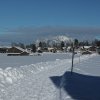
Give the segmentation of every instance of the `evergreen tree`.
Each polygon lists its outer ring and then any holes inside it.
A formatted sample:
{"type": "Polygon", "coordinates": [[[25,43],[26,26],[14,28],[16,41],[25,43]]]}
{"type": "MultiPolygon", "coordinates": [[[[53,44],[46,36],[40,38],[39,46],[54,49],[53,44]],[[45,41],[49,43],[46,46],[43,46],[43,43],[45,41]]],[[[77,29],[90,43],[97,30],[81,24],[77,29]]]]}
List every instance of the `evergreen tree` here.
{"type": "Polygon", "coordinates": [[[78,47],[79,43],[78,39],[75,39],[74,42],[74,46],[77,47],[78,47]]]}
{"type": "Polygon", "coordinates": [[[32,52],[34,52],[35,54],[36,50],[36,45],[34,43],[32,46],[32,52]]]}
{"type": "Polygon", "coordinates": [[[65,45],[63,41],[61,43],[61,48],[63,51],[63,48],[65,45]]]}
{"type": "Polygon", "coordinates": [[[24,49],[25,49],[25,45],[23,43],[19,43],[19,47],[23,48],[24,49]]]}
{"type": "Polygon", "coordinates": [[[89,42],[87,40],[85,43],[86,46],[89,46],[89,42]]]}
{"type": "Polygon", "coordinates": [[[43,48],[42,47],[42,42],[39,42],[39,47],[43,48]]]}
{"type": "Polygon", "coordinates": [[[96,41],[96,45],[100,47],[100,41],[96,41]]]}

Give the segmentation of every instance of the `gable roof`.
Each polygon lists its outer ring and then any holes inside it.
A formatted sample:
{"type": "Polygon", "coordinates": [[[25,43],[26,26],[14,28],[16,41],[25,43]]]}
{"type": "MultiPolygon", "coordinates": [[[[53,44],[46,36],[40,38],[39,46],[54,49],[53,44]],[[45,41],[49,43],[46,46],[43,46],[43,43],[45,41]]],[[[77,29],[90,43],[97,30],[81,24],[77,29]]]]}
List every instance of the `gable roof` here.
{"type": "Polygon", "coordinates": [[[23,52],[25,52],[29,53],[28,50],[22,48],[17,46],[14,46],[15,48],[23,52]]]}

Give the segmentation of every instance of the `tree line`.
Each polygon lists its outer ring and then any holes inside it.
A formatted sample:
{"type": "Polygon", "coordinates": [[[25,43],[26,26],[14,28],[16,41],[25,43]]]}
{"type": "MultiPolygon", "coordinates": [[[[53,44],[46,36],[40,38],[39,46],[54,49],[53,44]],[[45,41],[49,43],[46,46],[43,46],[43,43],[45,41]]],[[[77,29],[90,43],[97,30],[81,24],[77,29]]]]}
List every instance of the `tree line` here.
{"type": "Polygon", "coordinates": [[[96,40],[96,39],[92,41],[91,42],[87,40],[85,41],[79,41],[78,39],[74,39],[74,41],[69,43],[68,41],[68,43],[63,41],[59,42],[61,43],[56,43],[48,44],[47,42],[41,41],[37,44],[35,42],[30,44],[26,45],[23,43],[13,43],[10,45],[14,46],[18,46],[24,49],[29,48],[33,51],[31,52],[36,52],[37,47],[39,47],[43,49],[44,48],[52,47],[55,48],[62,50],[63,50],[63,46],[64,47],[72,46],[74,43],[75,47],[86,46],[100,46],[100,40],[96,40]]]}

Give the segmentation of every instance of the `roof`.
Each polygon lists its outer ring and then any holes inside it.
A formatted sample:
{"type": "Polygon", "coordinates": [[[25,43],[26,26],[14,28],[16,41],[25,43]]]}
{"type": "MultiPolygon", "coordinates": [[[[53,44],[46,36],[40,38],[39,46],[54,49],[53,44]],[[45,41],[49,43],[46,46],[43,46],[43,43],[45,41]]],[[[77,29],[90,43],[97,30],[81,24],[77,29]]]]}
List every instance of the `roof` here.
{"type": "Polygon", "coordinates": [[[67,49],[71,49],[71,46],[68,46],[67,49]]]}
{"type": "Polygon", "coordinates": [[[88,49],[92,46],[83,46],[85,47],[81,46],[80,48],[83,48],[88,49]]]}
{"type": "Polygon", "coordinates": [[[29,53],[28,50],[22,48],[17,46],[14,46],[14,47],[23,52],[25,52],[29,53]]]}
{"type": "Polygon", "coordinates": [[[54,50],[54,48],[48,48],[48,50],[54,50]]]}

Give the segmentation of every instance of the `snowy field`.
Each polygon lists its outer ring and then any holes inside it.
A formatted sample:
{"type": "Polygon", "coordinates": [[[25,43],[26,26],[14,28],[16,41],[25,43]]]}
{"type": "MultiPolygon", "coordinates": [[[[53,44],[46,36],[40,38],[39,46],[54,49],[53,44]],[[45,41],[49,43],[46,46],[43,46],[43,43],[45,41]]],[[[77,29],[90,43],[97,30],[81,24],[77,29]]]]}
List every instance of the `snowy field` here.
{"type": "Polygon", "coordinates": [[[16,57],[12,56],[11,58],[9,55],[9,57],[3,54],[0,55],[0,100],[100,100],[100,85],[99,87],[100,81],[100,56],[96,54],[80,56],[78,55],[75,56],[74,63],[74,72],[72,75],[70,74],[71,64],[71,54],[66,53],[50,54],[45,53],[40,56],[29,56],[19,57],[21,56],[16,57]]]}
{"type": "Polygon", "coordinates": [[[61,53],[63,54],[59,53],[43,53],[39,56],[35,55],[36,56],[7,56],[7,54],[0,54],[0,68],[3,68],[4,69],[8,67],[21,67],[19,66],[34,64],[42,62],[55,61],[57,59],[67,59],[71,58],[71,54],[69,53],[70,54],[66,53],[61,53]]]}

